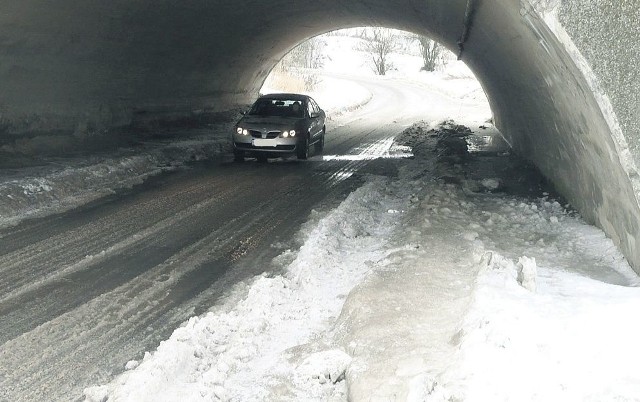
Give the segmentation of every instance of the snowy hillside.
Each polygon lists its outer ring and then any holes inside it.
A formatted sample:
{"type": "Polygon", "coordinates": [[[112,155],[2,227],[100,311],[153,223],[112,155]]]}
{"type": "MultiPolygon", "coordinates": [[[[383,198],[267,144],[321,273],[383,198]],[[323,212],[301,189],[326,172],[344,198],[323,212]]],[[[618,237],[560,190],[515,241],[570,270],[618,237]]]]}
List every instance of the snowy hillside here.
{"type": "Polygon", "coordinates": [[[375,79],[400,80],[427,87],[451,97],[484,106],[488,119],[491,115],[486,97],[478,80],[464,62],[458,61],[453,53],[443,49],[442,61],[434,72],[420,71],[423,64],[418,44],[415,40],[406,39],[406,32],[396,31],[398,35],[404,39],[399,40],[402,48],[389,54],[390,64],[394,67],[384,76],[377,76],[372,68],[371,55],[363,50],[363,39],[357,37],[358,29],[346,29],[319,36],[314,39],[318,42],[318,59],[320,60],[318,68],[305,71],[289,70],[283,65],[276,66],[268,78],[261,92],[306,92],[322,100],[321,104],[330,109],[336,108],[333,104],[346,96],[350,97],[360,93],[362,89],[352,85],[346,88],[335,85],[331,78],[337,75],[348,75],[375,79]],[[297,82],[301,76],[317,75],[315,88],[305,88],[304,83],[297,82]]]}

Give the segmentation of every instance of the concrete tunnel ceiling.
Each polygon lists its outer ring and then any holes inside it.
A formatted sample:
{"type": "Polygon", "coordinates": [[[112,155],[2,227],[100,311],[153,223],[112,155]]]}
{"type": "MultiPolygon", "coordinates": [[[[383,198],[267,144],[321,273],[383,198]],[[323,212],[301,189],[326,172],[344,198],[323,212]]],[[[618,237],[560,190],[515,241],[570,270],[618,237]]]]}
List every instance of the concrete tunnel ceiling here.
{"type": "MultiPolygon", "coordinates": [[[[83,130],[110,130],[130,124],[135,113],[168,114],[189,114],[197,110],[223,111],[252,101],[272,67],[294,46],[310,37],[336,29],[359,26],[383,26],[428,35],[457,53],[459,39],[464,38],[462,58],[481,81],[489,100],[497,126],[518,152],[533,161],[587,220],[601,226],[620,248],[637,271],[640,267],[640,211],[637,198],[635,165],[625,146],[639,137],[637,125],[627,123],[637,120],[638,104],[630,97],[634,90],[613,94],[613,102],[593,91],[596,86],[585,73],[585,67],[576,64],[576,52],[558,39],[558,31],[553,31],[541,16],[553,6],[571,29],[578,43],[588,47],[591,64],[598,65],[598,47],[612,49],[604,34],[595,42],[583,41],[590,24],[580,24],[578,12],[571,14],[572,9],[588,10],[609,23],[600,29],[615,31],[620,10],[628,9],[637,24],[638,11],[631,5],[605,0],[578,7],[582,2],[575,0],[536,1],[520,0],[323,0],[311,1],[205,0],[167,1],[136,0],[57,0],[0,0],[0,145],[34,135],[52,135],[83,130]]],[[[638,88],[638,78],[630,78],[632,90],[638,88]]]]}

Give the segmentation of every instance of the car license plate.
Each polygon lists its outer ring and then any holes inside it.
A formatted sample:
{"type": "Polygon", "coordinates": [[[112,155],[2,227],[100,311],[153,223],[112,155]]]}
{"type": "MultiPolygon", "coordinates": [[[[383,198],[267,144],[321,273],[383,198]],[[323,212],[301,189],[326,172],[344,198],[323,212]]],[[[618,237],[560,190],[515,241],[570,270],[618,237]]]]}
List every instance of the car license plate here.
{"type": "Polygon", "coordinates": [[[277,144],[275,140],[273,139],[254,139],[252,140],[253,146],[260,147],[275,147],[277,144]]]}

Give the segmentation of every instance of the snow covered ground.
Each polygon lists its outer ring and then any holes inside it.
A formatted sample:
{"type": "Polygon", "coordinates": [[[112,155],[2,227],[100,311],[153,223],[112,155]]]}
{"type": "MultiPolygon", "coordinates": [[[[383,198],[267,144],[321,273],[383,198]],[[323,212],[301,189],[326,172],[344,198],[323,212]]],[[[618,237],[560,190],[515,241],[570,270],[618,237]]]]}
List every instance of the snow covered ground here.
{"type": "Polygon", "coordinates": [[[151,141],[136,148],[122,148],[110,153],[88,157],[56,158],[43,159],[39,166],[25,168],[0,170],[0,227],[4,227],[14,225],[27,218],[40,217],[65,211],[112,193],[119,189],[127,188],[141,183],[148,177],[170,170],[185,166],[188,162],[208,159],[229,151],[228,135],[224,125],[212,127],[211,132],[189,133],[183,140],[151,141]]]}
{"type": "MultiPolygon", "coordinates": [[[[339,35],[322,35],[320,40],[324,43],[323,51],[325,55],[322,70],[328,73],[341,74],[348,72],[357,72],[358,75],[373,78],[391,80],[407,80],[419,85],[423,85],[453,98],[459,98],[469,101],[487,102],[486,97],[479,82],[464,62],[457,60],[453,54],[445,50],[443,57],[447,64],[442,64],[433,72],[422,71],[423,61],[419,54],[419,50],[417,42],[410,43],[405,51],[391,53],[389,57],[392,68],[385,76],[378,76],[374,74],[371,64],[371,55],[362,50],[362,40],[356,37],[339,35]]],[[[342,30],[345,34],[351,30],[342,30]]]]}
{"type": "MultiPolygon", "coordinates": [[[[223,303],[204,316],[191,318],[155,351],[127,364],[127,371],[111,383],[84,390],[88,401],[228,400],[233,401],[401,401],[640,401],[640,350],[635,345],[640,333],[640,326],[633,318],[640,307],[640,281],[610,240],[551,195],[517,188],[522,182],[508,152],[467,154],[455,149],[460,131],[450,122],[438,127],[424,122],[409,128],[388,151],[388,158],[405,156],[409,146],[416,153],[414,159],[390,159],[399,165],[398,178],[371,176],[336,209],[323,215],[314,214],[299,235],[306,240],[300,250],[288,250],[275,260],[277,274],[259,276],[233,289],[223,303]],[[485,158],[493,168],[479,170],[485,158]]],[[[490,129],[476,134],[490,144],[495,133],[490,129]]]]}

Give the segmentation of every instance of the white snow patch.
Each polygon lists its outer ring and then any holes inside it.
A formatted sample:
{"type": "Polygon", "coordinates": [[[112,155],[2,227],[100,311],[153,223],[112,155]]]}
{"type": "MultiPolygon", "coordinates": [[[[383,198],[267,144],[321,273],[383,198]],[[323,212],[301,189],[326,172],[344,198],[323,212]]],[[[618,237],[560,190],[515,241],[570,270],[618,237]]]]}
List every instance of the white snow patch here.
{"type": "Polygon", "coordinates": [[[523,256],[518,259],[517,265],[518,271],[518,275],[517,279],[519,284],[524,288],[532,292],[536,292],[536,282],[537,268],[535,258],[530,258],[523,256]]]}
{"type": "Polygon", "coordinates": [[[640,306],[640,288],[611,285],[552,267],[540,268],[538,293],[530,293],[518,285],[516,263],[494,252],[487,270],[481,273],[476,290],[474,304],[461,329],[461,346],[456,359],[439,379],[439,384],[426,400],[449,400],[453,394],[458,400],[473,401],[635,401],[640,400],[640,379],[636,367],[640,352],[633,346],[640,332],[640,326],[629,318],[640,306]]]}
{"type": "Polygon", "coordinates": [[[195,136],[188,140],[165,143],[160,142],[147,144],[137,149],[122,149],[101,157],[60,159],[40,167],[11,170],[0,174],[0,199],[4,200],[0,205],[0,227],[12,226],[27,218],[40,217],[69,210],[114,192],[119,189],[129,188],[144,181],[148,177],[184,166],[187,162],[207,159],[226,152],[230,145],[226,131],[208,132],[201,137],[195,136]]]}
{"type": "Polygon", "coordinates": [[[482,186],[488,189],[489,190],[495,190],[499,188],[500,186],[500,180],[495,178],[489,178],[487,179],[483,179],[481,182],[482,186]]]}
{"type": "Polygon", "coordinates": [[[344,375],[347,368],[351,361],[351,357],[343,351],[338,349],[334,349],[315,353],[305,358],[301,364],[297,367],[296,372],[297,378],[294,380],[301,385],[305,385],[314,380],[317,380],[319,384],[324,384],[328,382],[336,383],[344,379],[344,375]]]}

